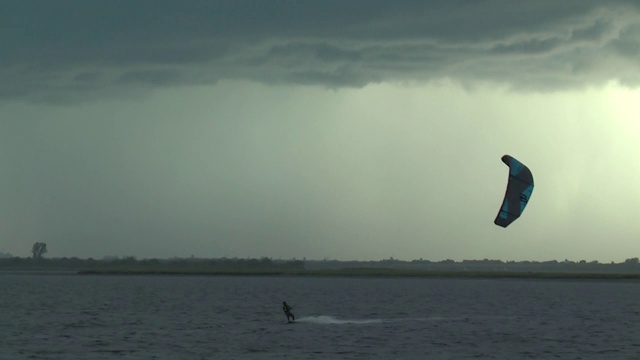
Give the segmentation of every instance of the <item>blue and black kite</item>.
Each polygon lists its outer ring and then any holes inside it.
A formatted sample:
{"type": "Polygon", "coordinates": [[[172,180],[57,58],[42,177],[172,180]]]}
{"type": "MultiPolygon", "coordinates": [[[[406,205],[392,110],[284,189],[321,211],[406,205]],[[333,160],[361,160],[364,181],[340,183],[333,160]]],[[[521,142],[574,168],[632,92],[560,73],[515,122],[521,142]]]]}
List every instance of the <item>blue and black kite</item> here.
{"type": "Polygon", "coordinates": [[[499,212],[494,222],[497,225],[505,228],[520,216],[524,210],[531,196],[534,185],[532,173],[526,166],[514,158],[508,155],[504,155],[501,159],[509,168],[509,175],[507,188],[503,202],[499,212]]]}

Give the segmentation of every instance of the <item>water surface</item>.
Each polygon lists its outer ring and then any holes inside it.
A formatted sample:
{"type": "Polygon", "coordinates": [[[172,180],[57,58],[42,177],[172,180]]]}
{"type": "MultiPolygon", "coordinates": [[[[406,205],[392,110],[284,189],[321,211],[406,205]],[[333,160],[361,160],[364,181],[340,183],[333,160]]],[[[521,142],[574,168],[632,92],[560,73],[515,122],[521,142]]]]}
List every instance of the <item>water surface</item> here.
{"type": "Polygon", "coordinates": [[[0,273],[1,296],[0,345],[3,359],[240,359],[533,359],[640,359],[640,281],[606,281],[399,278],[157,276],[95,276],[0,273]],[[281,309],[282,300],[294,306],[297,323],[288,325],[281,309]]]}

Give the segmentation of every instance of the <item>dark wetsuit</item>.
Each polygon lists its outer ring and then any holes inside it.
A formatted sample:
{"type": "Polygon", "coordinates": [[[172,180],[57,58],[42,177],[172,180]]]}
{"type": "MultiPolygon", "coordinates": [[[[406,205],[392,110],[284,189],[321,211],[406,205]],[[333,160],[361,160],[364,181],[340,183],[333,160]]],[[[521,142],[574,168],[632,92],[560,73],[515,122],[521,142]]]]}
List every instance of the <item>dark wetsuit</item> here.
{"type": "Polygon", "coordinates": [[[283,306],[282,308],[287,318],[288,322],[290,322],[295,321],[295,317],[291,312],[292,307],[291,307],[284,302],[283,301],[283,306]]]}

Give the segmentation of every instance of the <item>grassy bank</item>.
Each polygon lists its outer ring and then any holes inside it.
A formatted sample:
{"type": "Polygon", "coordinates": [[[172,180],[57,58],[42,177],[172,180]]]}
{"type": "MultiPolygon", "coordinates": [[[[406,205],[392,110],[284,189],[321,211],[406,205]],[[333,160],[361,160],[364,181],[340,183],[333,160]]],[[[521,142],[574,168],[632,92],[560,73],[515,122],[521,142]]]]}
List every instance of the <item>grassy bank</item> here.
{"type": "Polygon", "coordinates": [[[251,270],[247,269],[183,270],[143,269],[110,269],[88,270],[79,271],[78,274],[89,275],[197,275],[220,276],[316,276],[329,277],[333,276],[340,277],[413,277],[436,278],[507,278],[530,279],[575,279],[628,280],[640,280],[640,273],[594,273],[572,272],[530,272],[508,271],[440,271],[385,269],[357,268],[348,268],[346,269],[306,270],[251,270]]]}

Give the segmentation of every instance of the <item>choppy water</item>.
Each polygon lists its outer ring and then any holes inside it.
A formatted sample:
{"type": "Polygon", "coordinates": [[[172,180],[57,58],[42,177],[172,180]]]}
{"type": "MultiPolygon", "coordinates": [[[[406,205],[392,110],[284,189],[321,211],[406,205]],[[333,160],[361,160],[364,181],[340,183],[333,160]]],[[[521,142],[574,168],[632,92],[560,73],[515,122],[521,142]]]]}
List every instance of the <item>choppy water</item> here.
{"type": "Polygon", "coordinates": [[[198,277],[178,276],[91,276],[0,273],[0,359],[473,359],[640,359],[640,282],[381,278],[198,277]],[[296,324],[288,324],[280,308],[283,300],[294,306],[296,324]]]}

